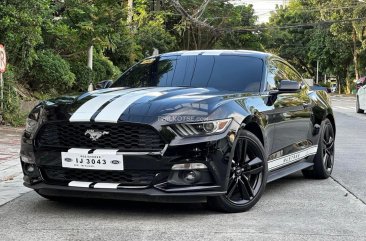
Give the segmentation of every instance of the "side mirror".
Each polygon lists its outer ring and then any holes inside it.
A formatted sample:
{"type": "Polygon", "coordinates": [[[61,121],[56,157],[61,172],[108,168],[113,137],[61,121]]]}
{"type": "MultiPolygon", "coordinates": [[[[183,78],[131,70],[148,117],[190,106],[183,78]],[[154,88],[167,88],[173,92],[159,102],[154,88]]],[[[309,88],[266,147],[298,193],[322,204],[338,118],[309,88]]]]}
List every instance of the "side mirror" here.
{"type": "Polygon", "coordinates": [[[299,82],[291,80],[283,80],[280,82],[279,91],[280,92],[285,92],[283,93],[290,92],[295,92],[300,90],[301,88],[301,84],[299,82]]]}
{"type": "Polygon", "coordinates": [[[102,81],[96,84],[95,90],[96,89],[105,89],[110,87],[113,83],[113,81],[111,80],[106,80],[102,81]]]}

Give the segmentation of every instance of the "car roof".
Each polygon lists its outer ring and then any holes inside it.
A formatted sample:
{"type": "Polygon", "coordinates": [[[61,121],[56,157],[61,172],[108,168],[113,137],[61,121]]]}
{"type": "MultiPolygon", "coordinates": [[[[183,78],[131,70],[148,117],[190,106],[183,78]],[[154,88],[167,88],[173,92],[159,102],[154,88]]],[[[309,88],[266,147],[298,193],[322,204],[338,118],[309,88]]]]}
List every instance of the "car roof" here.
{"type": "Polygon", "coordinates": [[[239,55],[255,57],[257,58],[264,59],[268,58],[270,56],[275,56],[271,54],[263,52],[248,50],[193,50],[189,51],[181,51],[165,53],[160,55],[161,57],[176,56],[183,56],[208,55],[239,55]]]}

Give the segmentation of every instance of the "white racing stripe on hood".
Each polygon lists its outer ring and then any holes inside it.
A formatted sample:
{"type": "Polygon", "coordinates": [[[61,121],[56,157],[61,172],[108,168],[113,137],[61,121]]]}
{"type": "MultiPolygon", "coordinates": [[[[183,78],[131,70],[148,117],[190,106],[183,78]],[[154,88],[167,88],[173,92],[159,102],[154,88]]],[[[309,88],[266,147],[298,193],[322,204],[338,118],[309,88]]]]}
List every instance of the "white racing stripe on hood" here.
{"type": "Polygon", "coordinates": [[[119,118],[123,113],[126,109],[127,109],[135,102],[142,98],[147,96],[150,97],[157,97],[163,95],[162,91],[169,89],[171,89],[171,87],[165,87],[167,88],[161,87],[163,88],[156,88],[147,90],[143,90],[130,93],[127,94],[117,98],[109,104],[98,114],[94,120],[96,122],[100,122],[117,123],[119,118]]]}
{"type": "Polygon", "coordinates": [[[125,89],[123,90],[117,91],[109,93],[103,93],[86,102],[77,109],[70,118],[69,121],[72,122],[89,122],[91,117],[92,117],[95,112],[106,103],[117,96],[120,95],[126,94],[137,90],[133,89],[125,89]]]}

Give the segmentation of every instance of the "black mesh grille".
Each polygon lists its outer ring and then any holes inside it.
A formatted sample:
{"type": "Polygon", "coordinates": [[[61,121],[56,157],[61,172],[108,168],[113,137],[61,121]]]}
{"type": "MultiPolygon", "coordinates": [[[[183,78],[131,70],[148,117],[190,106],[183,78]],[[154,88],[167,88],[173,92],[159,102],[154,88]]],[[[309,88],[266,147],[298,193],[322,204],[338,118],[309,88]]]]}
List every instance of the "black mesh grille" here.
{"type": "Polygon", "coordinates": [[[70,169],[58,167],[43,167],[41,170],[46,181],[55,182],[85,181],[88,182],[100,182],[117,183],[121,183],[121,185],[141,185],[146,186],[150,184],[157,173],[156,171],[135,170],[135,171],[130,170],[128,171],[112,171],[90,170],[70,169]]]}
{"type": "Polygon", "coordinates": [[[44,125],[37,136],[36,141],[37,147],[77,148],[104,149],[102,148],[118,149],[122,151],[159,151],[163,149],[164,143],[157,132],[151,126],[139,124],[121,123],[114,124],[106,123],[81,123],[59,122],[49,123],[44,125]],[[93,141],[90,136],[85,134],[87,130],[95,130],[108,133],[93,141]]]}

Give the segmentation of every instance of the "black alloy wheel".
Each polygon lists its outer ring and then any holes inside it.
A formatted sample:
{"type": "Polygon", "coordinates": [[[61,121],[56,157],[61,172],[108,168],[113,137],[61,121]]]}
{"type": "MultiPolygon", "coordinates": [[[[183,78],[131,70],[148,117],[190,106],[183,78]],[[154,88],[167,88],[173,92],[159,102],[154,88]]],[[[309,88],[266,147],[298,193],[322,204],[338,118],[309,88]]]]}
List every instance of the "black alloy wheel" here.
{"type": "Polygon", "coordinates": [[[328,175],[332,173],[334,162],[334,143],[335,139],[334,132],[331,122],[327,122],[324,127],[323,137],[322,142],[323,140],[323,146],[322,150],[323,162],[324,168],[328,175]]]}
{"type": "Polygon", "coordinates": [[[331,176],[334,164],[335,142],[335,132],[332,124],[329,119],[325,119],[322,124],[322,130],[319,138],[318,149],[317,153],[314,158],[314,164],[313,169],[307,170],[302,171],[304,176],[310,178],[325,179],[331,176]]]}
{"type": "Polygon", "coordinates": [[[231,163],[230,172],[228,181],[227,192],[226,194],[218,197],[212,197],[208,199],[209,208],[210,207],[216,210],[228,212],[241,212],[246,211],[253,207],[260,198],[265,188],[267,180],[268,167],[263,146],[259,139],[253,134],[246,130],[240,130],[236,140],[234,143],[234,154],[231,163]]]}

